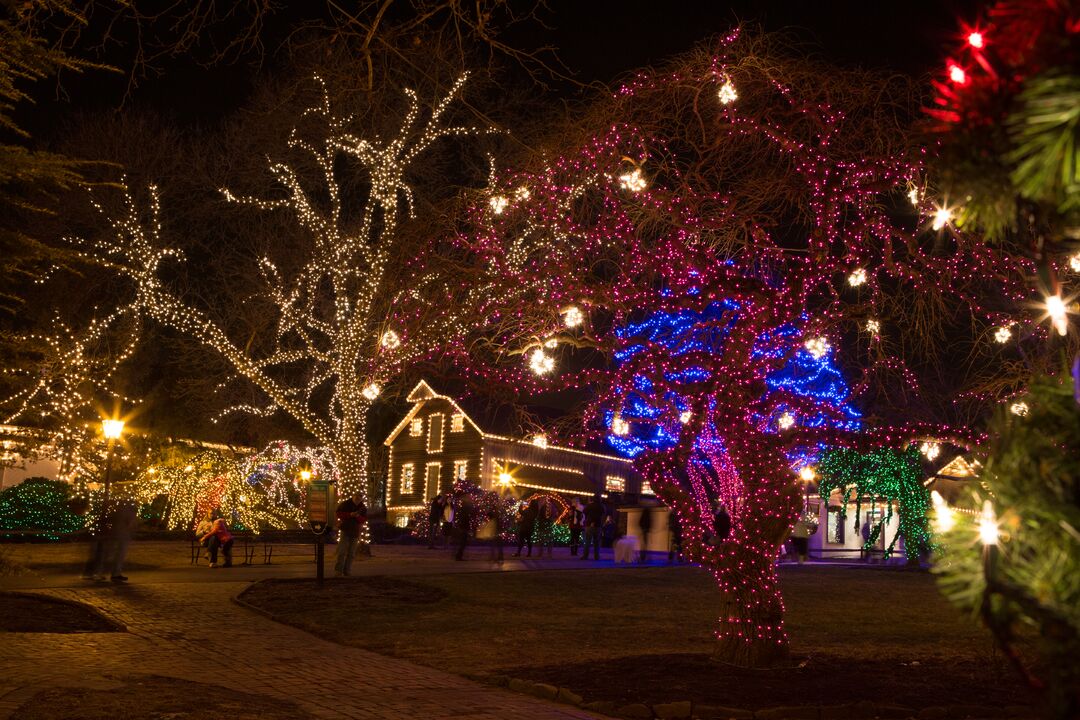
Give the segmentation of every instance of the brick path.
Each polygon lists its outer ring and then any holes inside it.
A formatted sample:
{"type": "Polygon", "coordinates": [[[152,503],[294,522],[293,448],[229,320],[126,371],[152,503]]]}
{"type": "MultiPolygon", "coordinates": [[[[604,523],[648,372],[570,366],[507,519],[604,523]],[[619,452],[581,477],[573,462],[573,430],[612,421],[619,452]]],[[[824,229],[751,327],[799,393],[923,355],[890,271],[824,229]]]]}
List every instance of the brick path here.
{"type": "Polygon", "coordinates": [[[247,583],[218,582],[214,583],[180,583],[53,589],[41,592],[90,604],[126,626],[130,632],[82,634],[35,634],[7,633],[0,636],[0,719],[10,717],[15,709],[42,689],[59,686],[101,688],[118,687],[118,678],[141,674],[153,674],[219,685],[250,693],[290,699],[315,718],[454,718],[458,720],[522,720],[538,718],[593,718],[598,717],[576,709],[484,686],[441,671],[357,649],[342,647],[248,611],[230,601],[247,583]],[[228,658],[226,671],[217,672],[221,658],[228,658]]]}

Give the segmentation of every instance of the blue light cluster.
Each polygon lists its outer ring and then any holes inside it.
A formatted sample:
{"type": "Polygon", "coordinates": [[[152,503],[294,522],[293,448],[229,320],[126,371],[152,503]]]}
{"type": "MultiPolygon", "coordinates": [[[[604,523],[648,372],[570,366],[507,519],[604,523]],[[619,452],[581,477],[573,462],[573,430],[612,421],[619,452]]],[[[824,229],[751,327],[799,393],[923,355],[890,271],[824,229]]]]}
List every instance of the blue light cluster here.
{"type": "MultiPolygon", "coordinates": [[[[774,418],[757,418],[763,432],[778,433],[777,419],[786,412],[791,412],[797,424],[806,427],[830,426],[847,430],[859,430],[861,414],[848,403],[850,389],[829,351],[818,358],[802,347],[803,332],[797,325],[789,324],[760,335],[751,358],[762,360],[789,357],[784,366],[768,373],[765,380],[769,392],[785,390],[797,396],[812,399],[822,411],[811,415],[783,406],[777,407],[774,418]]],[[[620,365],[649,347],[658,345],[668,350],[672,358],[695,352],[722,353],[725,340],[737,319],[738,303],[726,300],[711,303],[702,311],[657,312],[643,321],[627,325],[616,333],[619,338],[630,343],[614,356],[620,365]]],[[[643,375],[636,375],[622,394],[624,399],[618,410],[619,418],[630,425],[626,435],[607,434],[606,443],[623,456],[633,458],[648,450],[661,451],[677,445],[682,428],[681,422],[661,421],[665,407],[675,407],[680,413],[691,408],[686,394],[671,389],[658,399],[653,382],[643,375]]],[[[688,386],[710,380],[712,372],[700,366],[665,372],[664,377],[669,384],[688,386]]],[[[813,460],[821,448],[802,448],[792,453],[793,464],[800,465],[813,460]]],[[[602,416],[609,429],[615,420],[615,410],[607,410],[602,416]]]]}

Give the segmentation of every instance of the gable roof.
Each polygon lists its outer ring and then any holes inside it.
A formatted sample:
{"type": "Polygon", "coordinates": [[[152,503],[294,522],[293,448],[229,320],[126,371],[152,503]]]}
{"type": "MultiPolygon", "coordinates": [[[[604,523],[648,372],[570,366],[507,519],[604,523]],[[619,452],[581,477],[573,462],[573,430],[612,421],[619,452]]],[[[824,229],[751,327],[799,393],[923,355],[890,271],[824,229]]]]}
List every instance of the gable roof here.
{"type": "MultiPolygon", "coordinates": [[[[436,393],[426,381],[421,380],[410,392],[406,399],[414,404],[412,408],[391,432],[383,443],[388,446],[392,444],[397,437],[411,422],[420,410],[428,401],[437,399],[449,402],[484,439],[504,441],[532,445],[530,441],[501,434],[490,433],[483,430],[454,398],[436,393]]],[[[553,450],[582,454],[630,464],[628,459],[613,455],[609,455],[588,450],[550,445],[546,447],[553,450]]]]}

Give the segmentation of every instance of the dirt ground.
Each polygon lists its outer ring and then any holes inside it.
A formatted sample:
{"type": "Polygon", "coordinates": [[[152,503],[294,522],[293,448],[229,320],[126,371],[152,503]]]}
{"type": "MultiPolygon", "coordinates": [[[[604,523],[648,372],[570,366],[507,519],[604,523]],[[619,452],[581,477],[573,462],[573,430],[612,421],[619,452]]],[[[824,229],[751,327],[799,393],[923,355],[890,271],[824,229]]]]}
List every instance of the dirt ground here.
{"type": "Polygon", "coordinates": [[[12,593],[0,593],[0,632],[52,633],[114,632],[121,629],[94,610],[78,604],[65,602],[45,597],[12,593]]]}
{"type": "Polygon", "coordinates": [[[784,567],[780,575],[788,611],[787,625],[792,641],[793,667],[756,672],[715,663],[710,657],[718,594],[709,574],[691,567],[431,576],[408,581],[385,578],[362,578],[331,582],[322,591],[304,581],[257,583],[241,597],[280,619],[330,639],[482,679],[505,675],[567,687],[591,700],[661,702],[681,700],[748,708],[809,704],[839,704],[866,700],[919,707],[954,704],[1016,705],[1035,701],[994,652],[989,635],[942,600],[929,574],[888,568],[784,567]]]}
{"type": "Polygon", "coordinates": [[[79,718],[83,720],[114,720],[118,718],[159,718],[171,720],[204,720],[208,718],[227,718],[231,720],[299,720],[310,717],[290,703],[234,691],[217,686],[152,676],[143,676],[136,678],[126,678],[121,686],[110,690],[59,688],[43,691],[22,705],[12,716],[23,720],[55,720],[59,718],[79,718]]]}

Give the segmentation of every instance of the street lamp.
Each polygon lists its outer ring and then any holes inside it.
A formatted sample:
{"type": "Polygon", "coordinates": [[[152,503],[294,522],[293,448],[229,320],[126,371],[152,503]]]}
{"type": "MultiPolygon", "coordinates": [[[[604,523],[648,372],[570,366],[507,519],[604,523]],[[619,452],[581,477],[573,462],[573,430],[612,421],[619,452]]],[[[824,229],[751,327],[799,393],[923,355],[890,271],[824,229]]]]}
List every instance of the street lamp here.
{"type": "Polygon", "coordinates": [[[107,454],[101,515],[101,532],[103,532],[107,521],[111,476],[111,469],[117,440],[121,438],[125,421],[117,419],[102,419],[102,432],[107,441],[107,454]]]}

